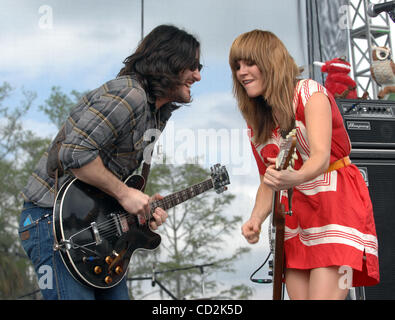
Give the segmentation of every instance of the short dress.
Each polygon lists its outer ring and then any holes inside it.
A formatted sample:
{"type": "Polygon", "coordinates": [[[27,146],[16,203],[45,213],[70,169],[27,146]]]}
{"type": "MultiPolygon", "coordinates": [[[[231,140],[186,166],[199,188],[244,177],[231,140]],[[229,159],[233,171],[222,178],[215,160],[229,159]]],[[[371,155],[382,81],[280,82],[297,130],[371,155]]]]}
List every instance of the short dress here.
{"type": "MultiPolygon", "coordinates": [[[[285,239],[284,247],[286,268],[305,269],[334,266],[344,267],[338,272],[345,273],[348,267],[353,269],[352,287],[376,285],[379,281],[378,244],[373,213],[373,209],[368,189],[360,171],[355,165],[351,164],[340,169],[324,173],[312,180],[295,187],[292,198],[292,216],[286,216],[285,239]]],[[[342,117],[333,97],[324,87],[314,80],[306,79],[298,82],[294,97],[295,124],[297,139],[296,149],[298,157],[293,168],[297,171],[309,157],[310,151],[305,122],[304,107],[311,96],[316,92],[323,92],[330,101],[332,113],[332,137],[330,163],[349,155],[351,150],[351,143],[344,126],[342,117]]],[[[258,167],[260,175],[264,175],[269,163],[267,157],[277,157],[282,140],[278,127],[273,132],[271,139],[264,144],[256,143],[251,129],[250,134],[251,145],[258,167]]]]}

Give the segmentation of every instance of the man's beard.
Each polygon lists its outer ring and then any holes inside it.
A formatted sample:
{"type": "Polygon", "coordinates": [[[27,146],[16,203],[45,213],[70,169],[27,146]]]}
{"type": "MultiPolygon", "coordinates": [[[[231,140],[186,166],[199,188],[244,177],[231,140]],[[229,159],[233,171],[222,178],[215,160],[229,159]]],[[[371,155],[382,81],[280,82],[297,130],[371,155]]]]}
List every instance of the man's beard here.
{"type": "MultiPolygon", "coordinates": [[[[189,93],[188,98],[183,94],[182,89],[184,88],[177,87],[175,90],[174,89],[170,95],[170,101],[175,102],[173,103],[187,104],[191,102],[192,100],[192,98],[190,94],[189,93]]],[[[185,85],[180,85],[183,86],[185,85]]]]}

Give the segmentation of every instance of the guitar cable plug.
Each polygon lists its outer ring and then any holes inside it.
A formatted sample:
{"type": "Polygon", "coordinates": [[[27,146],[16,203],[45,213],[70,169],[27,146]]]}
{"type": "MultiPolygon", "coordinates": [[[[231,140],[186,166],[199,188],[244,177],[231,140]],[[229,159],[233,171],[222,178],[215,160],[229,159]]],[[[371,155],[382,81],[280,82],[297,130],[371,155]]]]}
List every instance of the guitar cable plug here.
{"type": "Polygon", "coordinates": [[[253,277],[267,262],[271,254],[271,252],[270,252],[265,260],[262,265],[251,274],[250,279],[251,281],[255,283],[266,284],[272,283],[272,281],[273,280],[269,279],[253,278],[253,277]]]}

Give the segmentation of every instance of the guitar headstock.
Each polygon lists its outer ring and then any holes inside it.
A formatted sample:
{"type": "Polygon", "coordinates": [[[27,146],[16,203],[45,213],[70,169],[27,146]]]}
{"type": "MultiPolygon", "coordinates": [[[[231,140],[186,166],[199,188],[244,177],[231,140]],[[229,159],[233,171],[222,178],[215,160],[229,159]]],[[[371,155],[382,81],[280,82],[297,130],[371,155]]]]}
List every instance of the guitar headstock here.
{"type": "Polygon", "coordinates": [[[293,167],[295,162],[295,161],[298,157],[296,153],[296,129],[293,129],[286,137],[282,144],[281,144],[279,153],[276,159],[276,170],[284,170],[288,168],[289,167],[293,167]]]}
{"type": "Polygon", "coordinates": [[[214,188],[217,193],[221,193],[227,189],[226,185],[230,184],[229,176],[225,166],[221,166],[220,164],[217,164],[210,168],[211,170],[211,176],[213,183],[214,188]]]}

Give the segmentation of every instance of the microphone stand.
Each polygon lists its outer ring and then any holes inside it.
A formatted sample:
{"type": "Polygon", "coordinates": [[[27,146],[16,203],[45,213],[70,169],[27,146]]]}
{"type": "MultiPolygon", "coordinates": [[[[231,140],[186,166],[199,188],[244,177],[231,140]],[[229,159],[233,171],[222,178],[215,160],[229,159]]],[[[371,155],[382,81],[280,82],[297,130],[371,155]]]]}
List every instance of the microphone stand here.
{"type": "Polygon", "coordinates": [[[173,300],[177,300],[177,297],[174,296],[162,283],[157,280],[155,269],[155,265],[153,268],[153,271],[151,279],[151,286],[154,287],[156,283],[158,286],[170,296],[173,300]]]}
{"type": "Polygon", "coordinates": [[[204,267],[202,266],[199,267],[202,277],[202,295],[204,298],[205,294],[205,280],[204,271],[204,267]]]}
{"type": "MultiPolygon", "coordinates": [[[[153,267],[152,272],[152,276],[150,277],[141,277],[127,278],[127,281],[142,280],[151,280],[151,284],[153,288],[156,284],[164,291],[174,300],[178,300],[178,298],[173,295],[157,278],[156,275],[158,274],[172,272],[187,270],[195,268],[199,268],[201,273],[203,274],[203,267],[211,266],[215,264],[213,263],[209,264],[199,265],[196,265],[188,267],[172,269],[168,270],[160,271],[156,271],[155,268],[155,264],[153,267]]],[[[203,293],[204,291],[204,284],[203,282],[202,287],[203,293]]]]}

